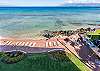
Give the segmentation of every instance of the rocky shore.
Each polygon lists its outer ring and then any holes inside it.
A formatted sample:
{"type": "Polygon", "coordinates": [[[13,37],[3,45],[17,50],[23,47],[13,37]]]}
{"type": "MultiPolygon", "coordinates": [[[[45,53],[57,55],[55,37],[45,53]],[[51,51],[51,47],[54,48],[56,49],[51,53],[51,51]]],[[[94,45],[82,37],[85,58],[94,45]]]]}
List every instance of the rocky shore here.
{"type": "Polygon", "coordinates": [[[63,31],[63,30],[58,31],[54,31],[44,30],[41,34],[42,36],[47,38],[58,37],[59,35],[64,36],[70,36],[74,34],[86,34],[86,33],[91,31],[95,31],[95,28],[91,29],[93,28],[85,28],[87,29],[83,28],[79,28],[81,29],[71,30],[65,31],[67,30],[63,31]]]}

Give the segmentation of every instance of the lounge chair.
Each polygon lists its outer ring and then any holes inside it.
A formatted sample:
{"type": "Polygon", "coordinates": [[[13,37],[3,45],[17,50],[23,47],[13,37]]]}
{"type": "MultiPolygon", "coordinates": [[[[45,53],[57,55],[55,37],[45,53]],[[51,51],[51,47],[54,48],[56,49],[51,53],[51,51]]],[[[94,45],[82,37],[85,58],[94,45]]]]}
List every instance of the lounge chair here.
{"type": "Polygon", "coordinates": [[[33,43],[32,47],[33,47],[37,44],[35,43],[37,42],[33,43]]]}
{"type": "Polygon", "coordinates": [[[33,42],[30,42],[28,46],[31,47],[33,44],[33,42]]]}
{"type": "Polygon", "coordinates": [[[48,43],[47,41],[45,46],[48,47],[48,43]]]}
{"type": "Polygon", "coordinates": [[[29,42],[27,42],[26,41],[25,46],[28,46],[29,42]]]}
{"type": "Polygon", "coordinates": [[[15,46],[16,45],[17,45],[21,42],[16,42],[15,46]]]}
{"type": "Polygon", "coordinates": [[[23,42],[19,42],[18,46],[19,45],[20,46],[23,42]]]}
{"type": "Polygon", "coordinates": [[[54,41],[53,44],[53,46],[57,46],[57,42],[54,41]]]}
{"type": "Polygon", "coordinates": [[[23,46],[25,45],[25,42],[24,42],[20,45],[23,46]]]}
{"type": "Polygon", "coordinates": [[[34,47],[36,45],[36,41],[35,43],[31,42],[28,46],[30,47],[34,47]]]}
{"type": "Polygon", "coordinates": [[[11,41],[6,41],[5,44],[6,45],[11,41]]]}
{"type": "Polygon", "coordinates": [[[49,42],[48,46],[51,47],[52,46],[52,42],[49,42]]]}
{"type": "Polygon", "coordinates": [[[9,45],[13,42],[11,41],[10,41],[6,44],[9,45]]]}

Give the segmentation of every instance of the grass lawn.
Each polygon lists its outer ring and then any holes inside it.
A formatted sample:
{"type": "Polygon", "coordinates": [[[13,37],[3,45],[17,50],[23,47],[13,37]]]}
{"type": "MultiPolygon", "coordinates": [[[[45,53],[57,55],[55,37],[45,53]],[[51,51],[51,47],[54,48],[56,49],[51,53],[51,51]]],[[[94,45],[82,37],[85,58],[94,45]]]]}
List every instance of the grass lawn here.
{"type": "MultiPolygon", "coordinates": [[[[0,61],[0,71],[91,71],[89,70],[88,70],[86,66],[79,61],[79,60],[74,57],[70,57],[73,56],[65,53],[65,52],[54,52],[50,53],[40,53],[28,55],[26,58],[16,63],[12,64],[6,64],[0,61]],[[78,65],[75,65],[76,64],[78,65]]],[[[2,58],[0,54],[0,58],[1,57],[0,59],[2,58]]]]}
{"type": "Polygon", "coordinates": [[[77,58],[73,55],[70,53],[71,54],[67,54],[67,55],[72,62],[82,71],[91,71],[88,67],[77,58]]]}
{"type": "Polygon", "coordinates": [[[94,32],[89,32],[88,35],[99,35],[100,37],[100,29],[98,29],[94,32]]]}
{"type": "Polygon", "coordinates": [[[98,29],[94,32],[91,32],[87,33],[87,36],[91,38],[91,41],[95,39],[100,39],[100,29],[98,29]]]}

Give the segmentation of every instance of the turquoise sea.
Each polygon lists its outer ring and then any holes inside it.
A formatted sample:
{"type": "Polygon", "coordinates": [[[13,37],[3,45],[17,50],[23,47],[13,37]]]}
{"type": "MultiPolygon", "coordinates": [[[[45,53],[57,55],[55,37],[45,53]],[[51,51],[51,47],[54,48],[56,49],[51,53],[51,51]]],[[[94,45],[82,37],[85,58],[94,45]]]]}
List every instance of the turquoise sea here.
{"type": "Polygon", "coordinates": [[[100,8],[98,7],[0,7],[0,36],[4,37],[8,37],[23,38],[31,38],[40,37],[40,33],[44,31],[45,30],[71,30],[83,27],[85,28],[88,27],[94,27],[87,24],[100,24],[100,8]]]}

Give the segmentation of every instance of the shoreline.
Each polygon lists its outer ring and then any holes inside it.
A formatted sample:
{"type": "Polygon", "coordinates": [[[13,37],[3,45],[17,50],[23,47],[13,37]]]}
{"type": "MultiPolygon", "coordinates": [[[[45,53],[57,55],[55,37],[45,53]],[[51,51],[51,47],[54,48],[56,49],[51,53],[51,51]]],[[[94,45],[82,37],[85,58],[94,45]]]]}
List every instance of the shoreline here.
{"type": "Polygon", "coordinates": [[[8,44],[15,45],[20,45],[24,46],[25,45],[29,45],[30,43],[30,46],[35,47],[33,45],[37,44],[35,45],[41,47],[46,47],[46,42],[50,42],[50,46],[52,41],[52,45],[56,45],[56,42],[58,45],[57,40],[58,39],[62,39],[60,40],[64,39],[63,40],[67,38],[70,39],[74,38],[75,39],[79,39],[77,38],[78,37],[79,37],[79,34],[82,34],[83,36],[87,33],[85,32],[91,31],[95,31],[93,29],[89,28],[83,29],[85,28],[81,28],[79,29],[70,31],[70,30],[66,32],[64,31],[46,31],[49,33],[45,33],[45,34],[41,36],[44,38],[39,37],[33,38],[20,38],[8,37],[4,37],[0,36],[0,44],[6,45],[4,44],[10,45],[8,44]],[[77,37],[74,37],[74,36],[78,36],[77,37]],[[31,43],[32,41],[32,45],[31,43]]]}
{"type": "MultiPolygon", "coordinates": [[[[47,39],[45,37],[41,35],[45,30],[43,30],[41,31],[39,33],[39,30],[36,34],[32,34],[32,32],[28,34],[30,35],[27,34],[29,33],[23,34],[18,34],[21,36],[16,35],[12,36],[14,35],[10,36],[6,36],[8,37],[4,36],[0,36],[0,40],[1,38],[4,39],[8,39],[6,38],[10,39],[14,38],[12,39],[29,39],[36,40],[47,39]],[[41,32],[42,32],[42,33],[41,34],[41,32]]],[[[72,29],[58,30],[61,31],[67,31],[72,30],[72,31],[83,28],[85,29],[88,28],[94,29],[96,26],[92,26],[94,25],[90,26],[89,25],[87,26],[85,25],[83,26],[79,27],[81,26],[76,26],[72,29]],[[77,28],[76,29],[76,27],[77,27],[77,28]]],[[[58,31],[56,30],[47,30],[50,31],[58,31]]]]}

